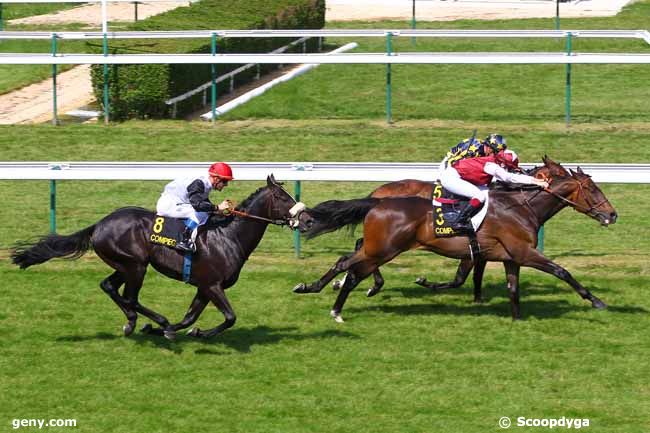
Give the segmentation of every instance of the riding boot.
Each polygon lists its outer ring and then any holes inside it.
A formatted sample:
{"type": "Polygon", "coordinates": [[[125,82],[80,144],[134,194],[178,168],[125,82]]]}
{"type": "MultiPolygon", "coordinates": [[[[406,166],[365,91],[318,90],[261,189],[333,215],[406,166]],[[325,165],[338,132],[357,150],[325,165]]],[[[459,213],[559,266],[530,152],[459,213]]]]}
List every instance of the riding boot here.
{"type": "Polygon", "coordinates": [[[176,245],[176,248],[182,251],[187,252],[196,252],[196,247],[192,239],[192,235],[193,229],[189,227],[186,227],[184,233],[183,233],[181,242],[176,245]]]}
{"type": "Polygon", "coordinates": [[[470,219],[479,212],[482,207],[482,203],[478,206],[473,206],[471,202],[468,202],[458,215],[456,221],[450,224],[451,228],[456,231],[459,230],[464,230],[473,229],[470,219]]]}

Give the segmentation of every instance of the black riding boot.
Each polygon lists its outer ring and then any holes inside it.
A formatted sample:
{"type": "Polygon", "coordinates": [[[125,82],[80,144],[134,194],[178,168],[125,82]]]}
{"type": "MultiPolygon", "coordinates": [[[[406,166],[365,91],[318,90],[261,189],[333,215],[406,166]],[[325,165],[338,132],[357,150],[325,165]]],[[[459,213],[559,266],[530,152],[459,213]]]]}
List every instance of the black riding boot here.
{"type": "Polygon", "coordinates": [[[455,222],[450,225],[453,230],[464,230],[473,229],[470,219],[479,212],[482,207],[482,203],[480,207],[474,207],[468,202],[465,206],[460,212],[455,222]]]}
{"type": "Polygon", "coordinates": [[[194,243],[191,238],[193,230],[187,226],[183,234],[181,242],[176,245],[176,248],[185,252],[195,252],[196,248],[194,243]]]}

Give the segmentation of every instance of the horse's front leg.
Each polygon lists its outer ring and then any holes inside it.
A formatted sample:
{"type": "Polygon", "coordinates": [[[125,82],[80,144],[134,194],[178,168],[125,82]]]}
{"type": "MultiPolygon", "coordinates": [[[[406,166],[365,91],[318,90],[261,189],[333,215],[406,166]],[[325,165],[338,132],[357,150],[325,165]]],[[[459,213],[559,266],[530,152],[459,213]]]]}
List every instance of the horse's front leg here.
{"type": "Polygon", "coordinates": [[[160,335],[164,336],[170,339],[174,339],[175,333],[179,330],[187,328],[196,322],[207,305],[208,299],[201,295],[198,290],[197,293],[192,301],[186,314],[182,320],[178,323],[169,325],[165,328],[153,328],[150,324],[146,324],[142,329],[142,331],[149,334],[160,335]]]}
{"type": "Polygon", "coordinates": [[[582,298],[588,300],[592,303],[592,307],[599,309],[603,309],[607,307],[605,303],[595,296],[574,279],[570,273],[565,269],[544,256],[535,249],[531,248],[526,256],[526,258],[520,265],[531,267],[553,275],[569,284],[582,298]]]}
{"type": "Polygon", "coordinates": [[[210,338],[220,333],[233,326],[236,321],[236,316],[233,309],[228,300],[221,285],[217,284],[209,287],[199,287],[202,296],[208,299],[221,311],[225,318],[224,322],[214,328],[203,331],[198,328],[193,328],[187,335],[203,338],[210,338]]]}
{"type": "Polygon", "coordinates": [[[486,267],[487,261],[481,258],[477,258],[474,264],[473,282],[474,286],[474,303],[480,303],[484,302],[482,294],[482,284],[484,272],[486,267]]]}
{"type": "Polygon", "coordinates": [[[351,257],[351,255],[344,255],[339,258],[333,267],[332,267],[318,280],[308,285],[304,283],[300,283],[293,288],[293,292],[301,294],[308,293],[318,293],[336,276],[347,269],[348,265],[348,261],[351,257]]]}
{"type": "Polygon", "coordinates": [[[512,320],[518,320],[521,318],[519,301],[520,297],[519,284],[519,276],[520,266],[514,262],[510,261],[505,261],[504,265],[506,272],[506,276],[511,306],[512,320]]]}
{"type": "Polygon", "coordinates": [[[170,326],[171,329],[175,332],[179,330],[184,329],[190,326],[196,322],[208,303],[208,299],[201,294],[198,289],[196,294],[190,305],[189,309],[183,319],[179,322],[170,326]]]}

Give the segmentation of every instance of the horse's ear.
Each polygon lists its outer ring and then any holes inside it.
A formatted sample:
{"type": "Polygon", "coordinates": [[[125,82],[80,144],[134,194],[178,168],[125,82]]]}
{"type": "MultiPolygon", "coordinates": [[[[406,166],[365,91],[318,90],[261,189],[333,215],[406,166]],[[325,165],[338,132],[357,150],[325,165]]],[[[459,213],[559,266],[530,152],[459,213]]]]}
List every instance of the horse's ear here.
{"type": "Polygon", "coordinates": [[[569,174],[566,169],[559,164],[552,160],[546,155],[545,155],[543,159],[545,166],[549,168],[551,174],[554,175],[561,176],[565,176],[569,174]]]}
{"type": "Polygon", "coordinates": [[[585,174],[579,165],[578,167],[577,165],[577,170],[575,171],[579,174],[583,175],[585,174]]]}
{"type": "Polygon", "coordinates": [[[271,174],[267,176],[267,186],[272,186],[277,185],[277,183],[275,179],[273,174],[271,172],[271,174]]]}

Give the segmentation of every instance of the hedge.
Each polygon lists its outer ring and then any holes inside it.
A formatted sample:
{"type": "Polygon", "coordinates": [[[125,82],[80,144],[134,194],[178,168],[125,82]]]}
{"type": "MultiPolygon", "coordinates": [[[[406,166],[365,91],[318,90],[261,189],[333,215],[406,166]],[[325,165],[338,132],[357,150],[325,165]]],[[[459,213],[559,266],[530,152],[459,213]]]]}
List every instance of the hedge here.
{"type": "MultiPolygon", "coordinates": [[[[187,7],[181,7],[130,25],[128,30],[141,31],[182,30],[251,29],[319,29],[324,26],[325,0],[202,0],[187,7]]],[[[110,65],[108,78],[109,88],[109,117],[113,120],[122,120],[130,118],[158,118],[169,117],[172,109],[163,102],[193,89],[210,80],[210,65],[186,65],[149,64],[143,65],[110,65]]],[[[122,40],[109,41],[109,52],[113,54],[158,53],[186,54],[211,53],[211,42],[208,38],[198,39],[184,39],[122,40]]],[[[220,53],[265,53],[289,43],[293,39],[277,38],[219,38],[216,49],[220,53]]],[[[104,76],[103,65],[93,65],[92,70],[92,82],[96,99],[103,105],[104,76]]],[[[202,104],[201,94],[177,104],[178,114],[182,116],[199,108],[202,104]]],[[[217,65],[217,75],[223,74],[241,65],[217,65]]],[[[252,71],[237,77],[237,84],[248,80],[256,73],[252,71]]],[[[219,95],[229,87],[229,83],[223,82],[218,85],[219,95]]],[[[89,43],[92,51],[101,52],[101,45],[89,43]]],[[[308,44],[308,51],[315,51],[317,43],[313,41],[308,44]]],[[[274,67],[274,65],[262,65],[263,72],[274,67]]]]}

